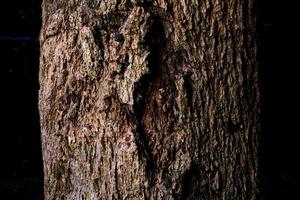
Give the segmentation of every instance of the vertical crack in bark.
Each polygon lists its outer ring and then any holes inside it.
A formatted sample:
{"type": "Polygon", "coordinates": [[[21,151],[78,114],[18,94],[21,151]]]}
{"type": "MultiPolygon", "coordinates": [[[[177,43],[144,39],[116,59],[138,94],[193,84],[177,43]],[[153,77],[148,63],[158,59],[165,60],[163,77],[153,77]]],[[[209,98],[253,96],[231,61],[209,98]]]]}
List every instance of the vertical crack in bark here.
{"type": "Polygon", "coordinates": [[[193,87],[192,81],[190,77],[190,75],[186,75],[184,78],[184,85],[186,92],[187,104],[189,108],[191,114],[192,113],[194,112],[193,95],[194,90],[193,87]]]}
{"type": "Polygon", "coordinates": [[[150,95],[152,90],[158,89],[153,81],[160,79],[162,75],[161,72],[161,56],[165,43],[165,36],[162,24],[157,16],[152,16],[150,19],[150,24],[149,31],[145,37],[144,48],[149,49],[150,53],[148,60],[148,67],[150,72],[142,77],[138,83],[134,91],[134,110],[135,116],[137,123],[137,129],[138,137],[141,143],[138,147],[140,152],[145,151],[147,163],[147,171],[150,179],[150,183],[154,185],[154,174],[158,172],[158,170],[152,150],[150,146],[149,136],[147,134],[145,129],[143,120],[145,115],[146,109],[146,105],[149,101],[150,95]]]}
{"type": "Polygon", "coordinates": [[[199,166],[195,165],[192,165],[182,176],[182,187],[181,198],[177,198],[183,200],[192,199],[191,194],[196,195],[197,195],[197,193],[195,194],[194,188],[197,188],[192,184],[196,184],[198,183],[199,175],[199,166]]]}

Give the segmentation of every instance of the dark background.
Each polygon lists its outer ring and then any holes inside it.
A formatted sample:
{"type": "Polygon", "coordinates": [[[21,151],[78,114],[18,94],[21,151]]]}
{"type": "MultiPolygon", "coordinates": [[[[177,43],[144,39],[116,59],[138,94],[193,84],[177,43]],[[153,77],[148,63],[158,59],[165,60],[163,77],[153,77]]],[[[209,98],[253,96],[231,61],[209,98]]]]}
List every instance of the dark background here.
{"type": "MultiPolygon", "coordinates": [[[[0,199],[36,200],[43,199],[42,190],[42,164],[38,108],[38,79],[39,47],[38,38],[41,21],[41,0],[30,0],[16,1],[10,0],[0,4],[0,89],[1,93],[0,148],[0,199]]],[[[287,1],[257,0],[258,16],[258,26],[259,54],[262,98],[262,132],[260,156],[262,171],[260,176],[262,180],[262,188],[261,192],[265,199],[278,199],[289,200],[300,199],[299,156],[300,149],[299,132],[299,99],[298,95],[299,89],[299,73],[297,73],[299,51],[297,28],[296,5],[287,1]]]]}
{"type": "Polygon", "coordinates": [[[38,38],[41,20],[41,1],[33,0],[24,0],[20,1],[12,0],[2,1],[0,5],[0,87],[1,94],[0,103],[1,108],[0,113],[0,164],[1,168],[0,173],[0,199],[5,200],[17,199],[20,200],[28,200],[43,199],[42,194],[42,163],[38,108],[38,75],[39,53],[38,38]]]}

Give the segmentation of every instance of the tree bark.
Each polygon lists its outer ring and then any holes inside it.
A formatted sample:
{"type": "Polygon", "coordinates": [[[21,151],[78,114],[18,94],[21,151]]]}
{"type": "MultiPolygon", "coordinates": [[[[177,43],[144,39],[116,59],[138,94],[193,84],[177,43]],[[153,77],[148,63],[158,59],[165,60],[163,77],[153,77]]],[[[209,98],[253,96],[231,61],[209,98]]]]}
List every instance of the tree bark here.
{"type": "Polygon", "coordinates": [[[41,122],[44,169],[44,185],[45,199],[74,199],[78,200],[117,199],[256,199],[258,194],[257,139],[259,128],[259,108],[258,69],[256,59],[255,18],[252,0],[94,0],[43,0],[43,23],[40,36],[41,51],[40,64],[40,98],[39,105],[41,122]]]}

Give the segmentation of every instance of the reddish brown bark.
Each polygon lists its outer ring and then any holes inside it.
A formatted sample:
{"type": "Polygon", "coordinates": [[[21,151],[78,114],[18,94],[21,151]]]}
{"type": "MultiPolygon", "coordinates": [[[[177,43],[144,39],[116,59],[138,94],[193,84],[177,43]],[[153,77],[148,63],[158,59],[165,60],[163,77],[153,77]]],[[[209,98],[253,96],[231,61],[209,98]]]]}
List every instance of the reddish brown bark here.
{"type": "Polygon", "coordinates": [[[256,57],[255,22],[252,0],[170,0],[135,2],[126,0],[110,1],[87,0],[57,1],[43,0],[43,26],[41,31],[40,98],[40,110],[42,133],[45,182],[45,199],[257,199],[257,136],[259,129],[259,99],[256,57]]]}

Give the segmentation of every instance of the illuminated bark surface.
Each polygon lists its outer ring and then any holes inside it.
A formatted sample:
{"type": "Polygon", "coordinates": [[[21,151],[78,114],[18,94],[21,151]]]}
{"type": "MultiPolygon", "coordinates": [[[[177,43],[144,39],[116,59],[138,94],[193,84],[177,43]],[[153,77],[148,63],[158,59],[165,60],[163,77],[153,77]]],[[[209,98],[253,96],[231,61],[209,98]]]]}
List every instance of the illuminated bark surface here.
{"type": "Polygon", "coordinates": [[[40,110],[44,167],[44,185],[45,199],[85,199],[89,200],[104,199],[256,199],[258,190],[257,163],[257,137],[259,130],[259,98],[256,56],[255,19],[252,0],[159,0],[155,1],[103,0],[43,0],[43,23],[40,40],[41,47],[40,70],[40,110]]]}

